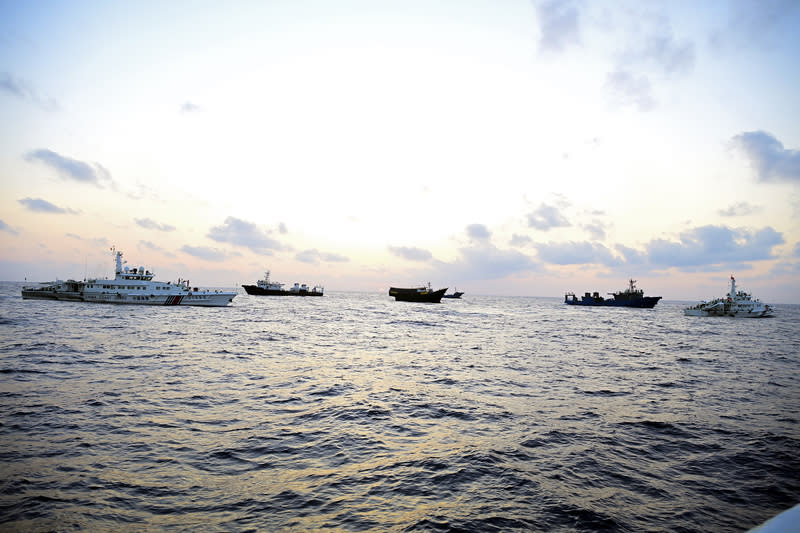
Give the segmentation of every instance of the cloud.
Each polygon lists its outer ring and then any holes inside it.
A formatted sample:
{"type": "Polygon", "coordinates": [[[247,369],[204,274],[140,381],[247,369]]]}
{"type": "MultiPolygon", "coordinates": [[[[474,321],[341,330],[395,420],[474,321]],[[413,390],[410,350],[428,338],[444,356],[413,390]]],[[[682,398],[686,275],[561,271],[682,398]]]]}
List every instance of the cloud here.
{"type": "Polygon", "coordinates": [[[575,3],[565,0],[549,0],[538,3],[537,11],[541,33],[539,43],[540,50],[546,52],[561,52],[571,45],[580,43],[579,12],[575,3]]]}
{"type": "Polygon", "coordinates": [[[609,73],[606,80],[605,88],[608,94],[612,104],[622,107],[630,106],[635,107],[640,111],[645,112],[655,109],[656,105],[655,99],[652,95],[651,85],[649,80],[644,74],[637,77],[632,73],[622,69],[618,69],[613,72],[609,73]]]}
{"type": "Polygon", "coordinates": [[[525,235],[513,234],[511,240],[509,244],[516,247],[529,246],[533,245],[533,241],[531,237],[525,235]]]}
{"type": "Polygon", "coordinates": [[[217,262],[225,260],[227,257],[223,251],[213,248],[201,246],[196,247],[187,245],[185,245],[180,249],[185,253],[204,260],[211,261],[217,261],[217,262]]]}
{"type": "MultiPolygon", "coordinates": [[[[769,274],[773,277],[792,276],[796,276],[800,275],[800,261],[781,261],[775,263],[773,267],[770,270],[769,274]]],[[[791,290],[796,289],[795,285],[790,282],[791,286],[786,288],[791,290]]]]}
{"type": "Polygon", "coordinates": [[[124,193],[129,198],[135,200],[145,200],[155,202],[160,202],[159,196],[156,190],[138,181],[124,193]]]}
{"type": "Polygon", "coordinates": [[[783,144],[772,135],[763,131],[750,131],[734,136],[731,141],[734,147],[749,159],[751,166],[756,170],[758,181],[771,183],[780,182],[800,182],[800,151],[783,148],[783,144]]]}
{"type": "Polygon", "coordinates": [[[670,24],[666,17],[656,17],[652,33],[643,42],[641,46],[637,45],[628,50],[635,57],[634,61],[651,64],[655,66],[659,72],[667,76],[689,73],[693,68],[695,60],[694,44],[690,41],[677,42],[674,38],[670,24]]]}
{"type": "Polygon", "coordinates": [[[645,246],[649,262],[656,266],[689,269],[695,267],[771,259],[775,257],[773,247],[784,243],[783,235],[769,227],[756,231],[744,229],[733,229],[723,226],[706,225],[680,234],[678,241],[659,239],[652,240],[645,246]]]}
{"type": "Polygon", "coordinates": [[[7,224],[2,220],[0,220],[0,231],[4,231],[12,234],[13,235],[18,235],[19,233],[18,231],[7,224]]]}
{"type": "Polygon", "coordinates": [[[800,242],[799,242],[797,243],[796,243],[794,248],[793,255],[795,257],[800,257],[800,242]]]}
{"type": "Polygon", "coordinates": [[[64,156],[47,149],[40,149],[29,152],[24,158],[30,162],[40,162],[56,170],[63,179],[92,184],[102,188],[105,183],[111,183],[111,175],[106,169],[97,163],[91,164],[64,156]]]}
{"type": "Polygon", "coordinates": [[[68,208],[59,207],[43,199],[24,198],[17,201],[31,211],[37,212],[59,214],[77,214],[78,212],[68,208]]]}
{"type": "Polygon", "coordinates": [[[220,242],[227,243],[246,248],[256,253],[264,255],[272,255],[274,250],[283,250],[287,248],[277,240],[270,237],[271,231],[260,229],[256,224],[233,217],[227,217],[221,226],[212,227],[207,235],[210,239],[220,242]]]}
{"type": "Polygon", "coordinates": [[[168,232],[177,229],[173,226],[165,224],[160,224],[148,218],[143,219],[134,219],[137,225],[146,229],[154,229],[159,231],[168,232]]]}
{"type": "Polygon", "coordinates": [[[483,241],[490,239],[491,233],[485,225],[481,224],[471,224],[466,227],[466,231],[469,238],[474,240],[483,241]]]}
{"type": "Polygon", "coordinates": [[[745,216],[762,212],[763,208],[759,206],[755,206],[746,202],[738,202],[740,203],[733,204],[724,209],[721,209],[716,212],[721,216],[728,217],[745,216]]]}
{"type": "Polygon", "coordinates": [[[14,79],[9,73],[5,72],[0,75],[0,89],[19,98],[24,99],[29,98],[31,92],[26,83],[21,80],[14,79]]]}
{"type": "Polygon", "coordinates": [[[594,220],[591,224],[585,224],[581,227],[589,233],[591,240],[604,240],[606,237],[606,233],[605,224],[599,221],[594,220]]]}
{"type": "Polygon", "coordinates": [[[406,260],[417,261],[428,261],[433,258],[430,251],[424,249],[413,247],[401,247],[389,246],[388,248],[391,253],[406,260]]]}
{"type": "Polygon", "coordinates": [[[624,265],[645,265],[647,262],[647,258],[644,253],[635,249],[620,244],[616,244],[614,248],[624,259],[624,265]]]}
{"type": "Polygon", "coordinates": [[[713,47],[720,49],[730,44],[736,47],[751,47],[755,44],[764,48],[768,48],[786,32],[793,36],[797,26],[797,15],[800,10],[800,4],[794,0],[764,0],[757,2],[737,2],[732,4],[732,9],[727,10],[729,14],[724,28],[713,31],[709,40],[713,47]]]}
{"type": "Polygon", "coordinates": [[[573,241],[560,243],[540,243],[535,245],[538,258],[542,261],[551,264],[563,265],[582,264],[601,264],[607,266],[618,266],[623,263],[622,259],[617,257],[605,246],[599,243],[587,242],[574,242],[573,241]]]}
{"type": "Polygon", "coordinates": [[[181,105],[181,112],[184,113],[192,113],[201,111],[202,109],[201,107],[188,101],[181,105]]]}
{"type": "Polygon", "coordinates": [[[438,275],[446,276],[465,281],[476,280],[482,280],[501,279],[514,274],[538,269],[537,263],[528,256],[515,250],[502,250],[488,243],[483,244],[460,249],[461,259],[452,263],[440,265],[438,270],[442,271],[438,275]]]}
{"type": "Polygon", "coordinates": [[[77,240],[88,243],[93,246],[98,248],[105,249],[109,248],[109,241],[105,238],[84,238],[78,235],[70,233],[68,233],[64,236],[77,240]]]}
{"type": "Polygon", "coordinates": [[[138,244],[140,246],[139,247],[158,252],[164,252],[163,248],[155,244],[150,241],[140,240],[138,244]]]}
{"type": "Polygon", "coordinates": [[[46,111],[57,111],[60,107],[57,101],[53,99],[45,99],[40,97],[30,84],[23,80],[14,78],[9,72],[4,72],[0,74],[0,90],[22,100],[30,102],[46,111]]]}
{"type": "Polygon", "coordinates": [[[553,228],[560,227],[568,227],[572,225],[569,222],[561,213],[557,207],[541,204],[538,208],[527,216],[529,226],[543,231],[547,231],[553,228]]]}
{"type": "Polygon", "coordinates": [[[347,262],[350,260],[346,257],[338,254],[321,252],[315,249],[309,249],[299,253],[294,257],[298,260],[302,262],[316,265],[322,262],[347,262]]]}
{"type": "Polygon", "coordinates": [[[544,263],[559,265],[570,265],[593,264],[614,268],[636,266],[641,270],[645,267],[656,269],[676,268],[687,271],[693,271],[699,268],[717,269],[724,265],[728,267],[747,268],[747,262],[776,258],[772,248],[784,243],[783,236],[769,226],[756,231],[709,225],[692,229],[679,235],[679,240],[653,239],[641,251],[619,244],[612,249],[595,242],[552,242],[535,244],[538,259],[544,263]]]}
{"type": "Polygon", "coordinates": [[[693,70],[695,62],[695,46],[691,40],[679,40],[674,37],[669,18],[663,15],[652,16],[634,11],[624,11],[632,17],[623,23],[628,30],[619,34],[629,34],[635,36],[619,50],[614,67],[607,75],[604,89],[612,105],[620,107],[633,107],[642,112],[653,111],[657,105],[651,80],[668,79],[688,74],[693,70]]]}

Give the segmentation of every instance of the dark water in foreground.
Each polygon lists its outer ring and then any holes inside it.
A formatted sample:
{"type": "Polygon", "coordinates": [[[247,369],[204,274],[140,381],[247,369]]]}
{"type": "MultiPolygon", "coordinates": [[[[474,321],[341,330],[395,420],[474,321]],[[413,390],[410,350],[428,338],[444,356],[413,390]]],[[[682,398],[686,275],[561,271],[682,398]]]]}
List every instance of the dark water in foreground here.
{"type": "Polygon", "coordinates": [[[331,293],[322,298],[237,297],[230,308],[212,309],[21,301],[17,284],[0,285],[0,530],[297,531],[742,531],[800,502],[800,306],[778,306],[776,319],[710,319],[683,317],[679,303],[662,302],[653,310],[574,308],[553,299],[478,297],[432,304],[399,303],[382,294],[331,293]]]}

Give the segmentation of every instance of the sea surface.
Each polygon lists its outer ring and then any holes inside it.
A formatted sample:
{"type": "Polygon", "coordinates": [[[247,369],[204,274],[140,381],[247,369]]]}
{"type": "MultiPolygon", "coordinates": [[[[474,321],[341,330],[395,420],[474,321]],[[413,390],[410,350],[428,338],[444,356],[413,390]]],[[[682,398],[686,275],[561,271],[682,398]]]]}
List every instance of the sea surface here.
{"type": "Polygon", "coordinates": [[[238,296],[227,308],[155,307],[20,300],[20,283],[0,283],[0,530],[5,531],[531,531],[743,531],[800,502],[800,306],[778,305],[775,319],[684,318],[680,302],[661,301],[653,310],[564,306],[559,299],[470,295],[436,304],[394,302],[387,294],[331,292],[320,298],[238,296]]]}

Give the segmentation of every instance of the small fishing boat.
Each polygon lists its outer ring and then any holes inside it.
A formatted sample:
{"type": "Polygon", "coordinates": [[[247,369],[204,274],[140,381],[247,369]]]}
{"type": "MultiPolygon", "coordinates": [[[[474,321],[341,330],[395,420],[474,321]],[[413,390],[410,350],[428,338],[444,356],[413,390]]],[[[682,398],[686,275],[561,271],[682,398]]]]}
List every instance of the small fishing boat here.
{"type": "Polygon", "coordinates": [[[434,291],[429,283],[427,287],[405,288],[390,287],[389,295],[394,296],[396,301],[417,302],[439,303],[447,290],[447,288],[441,289],[434,291]]]}
{"type": "Polygon", "coordinates": [[[450,294],[445,294],[444,293],[443,298],[452,299],[460,299],[461,297],[464,293],[463,291],[457,291],[457,289],[454,289],[454,292],[450,294]]]}

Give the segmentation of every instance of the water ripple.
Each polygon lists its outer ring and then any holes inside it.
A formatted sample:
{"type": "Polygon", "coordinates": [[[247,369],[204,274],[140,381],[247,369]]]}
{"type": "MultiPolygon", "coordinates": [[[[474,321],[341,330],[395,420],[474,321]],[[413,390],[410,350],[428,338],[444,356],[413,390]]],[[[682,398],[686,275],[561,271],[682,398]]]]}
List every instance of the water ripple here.
{"type": "Polygon", "coordinates": [[[434,305],[398,305],[385,295],[332,293],[322,299],[240,298],[225,310],[164,308],[137,310],[109,305],[21,301],[17,285],[0,285],[0,526],[5,530],[147,530],[560,531],[743,531],[800,500],[800,416],[799,307],[780,305],[775,319],[747,321],[699,320],[682,316],[678,303],[662,302],[653,310],[570,308],[553,299],[476,297],[434,305]]]}

